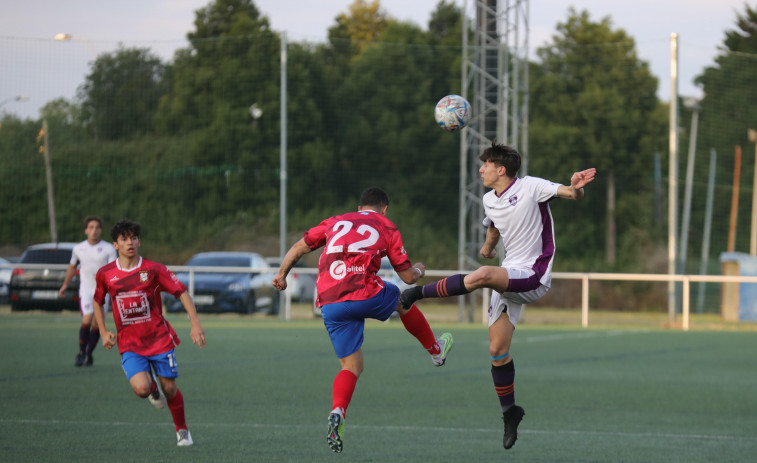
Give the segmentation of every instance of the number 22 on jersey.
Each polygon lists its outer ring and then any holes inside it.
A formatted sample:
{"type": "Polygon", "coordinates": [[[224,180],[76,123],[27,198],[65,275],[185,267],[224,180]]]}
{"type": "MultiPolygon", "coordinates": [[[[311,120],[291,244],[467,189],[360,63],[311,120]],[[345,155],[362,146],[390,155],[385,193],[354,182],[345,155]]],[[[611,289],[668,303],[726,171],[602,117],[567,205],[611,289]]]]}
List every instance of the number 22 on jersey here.
{"type": "Polygon", "coordinates": [[[350,232],[354,226],[352,221],[341,220],[334,224],[333,229],[335,233],[328,243],[326,249],[326,254],[338,253],[342,253],[344,248],[344,244],[348,244],[347,253],[364,253],[371,246],[378,242],[379,238],[379,232],[374,228],[366,224],[360,224],[357,228],[355,232],[366,238],[352,243],[343,243],[342,238],[350,232]]]}

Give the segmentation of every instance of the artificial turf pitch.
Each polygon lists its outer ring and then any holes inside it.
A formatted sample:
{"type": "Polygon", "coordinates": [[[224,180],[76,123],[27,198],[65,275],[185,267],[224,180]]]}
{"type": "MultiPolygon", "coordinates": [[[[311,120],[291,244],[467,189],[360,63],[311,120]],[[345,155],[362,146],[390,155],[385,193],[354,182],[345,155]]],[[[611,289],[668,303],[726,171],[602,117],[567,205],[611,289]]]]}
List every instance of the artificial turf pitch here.
{"type": "Polygon", "coordinates": [[[435,332],[452,331],[456,341],[445,366],[434,368],[428,355],[395,319],[388,323],[368,322],[364,344],[365,366],[346,417],[344,453],[332,454],[326,443],[327,417],[331,404],[331,384],[339,368],[321,321],[284,322],[257,318],[202,316],[209,346],[201,350],[191,343],[187,318],[175,314],[168,317],[184,341],[177,349],[180,388],[185,396],[187,420],[196,445],[178,449],[169,410],[158,410],[134,395],[123,374],[117,352],[96,348],[94,367],[74,368],[79,321],[78,314],[0,314],[0,462],[152,461],[157,462],[481,462],[743,462],[757,459],[757,333],[749,332],[698,331],[692,332],[658,329],[595,329],[519,326],[511,349],[516,363],[516,401],[527,410],[515,446],[506,452],[502,447],[502,420],[491,380],[486,329],[480,325],[432,324],[435,332]]]}

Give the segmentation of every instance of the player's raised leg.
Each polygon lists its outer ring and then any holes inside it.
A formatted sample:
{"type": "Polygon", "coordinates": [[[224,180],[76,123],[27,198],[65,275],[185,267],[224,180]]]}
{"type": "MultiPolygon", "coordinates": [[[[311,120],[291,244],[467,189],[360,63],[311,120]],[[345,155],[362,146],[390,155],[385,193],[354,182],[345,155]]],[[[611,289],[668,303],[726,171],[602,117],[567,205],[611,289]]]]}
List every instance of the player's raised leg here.
{"type": "Polygon", "coordinates": [[[406,330],[416,338],[432,357],[432,362],[437,366],[443,365],[452,346],[453,340],[451,333],[445,333],[437,340],[434,335],[426,318],[422,312],[414,304],[408,309],[404,309],[401,304],[398,304],[397,311],[406,330]]]}
{"type": "Polygon", "coordinates": [[[465,274],[456,274],[438,281],[422,286],[417,286],[403,291],[400,297],[400,302],[405,309],[409,309],[417,301],[427,297],[431,298],[448,297],[466,294],[472,290],[466,288],[464,282],[465,274]]]}

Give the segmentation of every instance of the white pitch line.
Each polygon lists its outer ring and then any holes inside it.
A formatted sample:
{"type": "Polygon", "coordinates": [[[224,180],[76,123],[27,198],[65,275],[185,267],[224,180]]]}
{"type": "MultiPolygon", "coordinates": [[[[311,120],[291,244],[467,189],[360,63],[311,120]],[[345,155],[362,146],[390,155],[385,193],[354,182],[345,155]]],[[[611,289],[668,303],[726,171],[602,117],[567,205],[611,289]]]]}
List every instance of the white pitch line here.
{"type": "Polygon", "coordinates": [[[522,337],[514,337],[512,342],[525,342],[530,343],[534,342],[557,341],[575,339],[589,338],[608,337],[625,335],[630,334],[643,334],[652,330],[612,330],[610,331],[593,331],[569,333],[564,333],[548,335],[538,335],[530,336],[526,335],[522,337]]]}
{"type": "MultiPolygon", "coordinates": [[[[525,434],[556,435],[574,435],[604,437],[642,438],[658,438],[692,440],[757,441],[757,437],[750,436],[688,434],[612,432],[603,431],[561,430],[539,430],[519,429],[519,433],[525,434]]],[[[156,423],[112,421],[84,421],[66,420],[0,419],[1,424],[29,425],[51,425],[120,426],[142,426],[171,427],[172,423],[156,423]]],[[[468,432],[501,434],[502,430],[491,428],[467,428],[416,426],[367,425],[350,425],[350,428],[377,431],[390,431],[439,432],[462,433],[468,432]]],[[[223,428],[234,427],[290,429],[296,428],[307,429],[319,429],[323,427],[314,425],[251,423],[193,423],[192,428],[223,428]]]]}

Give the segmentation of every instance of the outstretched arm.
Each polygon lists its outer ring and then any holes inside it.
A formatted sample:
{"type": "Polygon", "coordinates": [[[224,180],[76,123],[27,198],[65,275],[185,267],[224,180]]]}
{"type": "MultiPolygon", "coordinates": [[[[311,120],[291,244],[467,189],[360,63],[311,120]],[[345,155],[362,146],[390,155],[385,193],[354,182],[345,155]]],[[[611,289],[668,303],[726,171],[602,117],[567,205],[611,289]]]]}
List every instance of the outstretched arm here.
{"type": "Polygon", "coordinates": [[[98,325],[103,347],[109,350],[116,345],[116,338],[115,334],[107,329],[105,323],[105,316],[103,307],[97,301],[93,301],[94,315],[98,325]]]}
{"type": "Polygon", "coordinates": [[[574,173],[571,178],[571,185],[569,186],[560,185],[557,192],[557,196],[561,198],[578,200],[583,198],[584,194],[583,188],[588,184],[594,180],[596,173],[596,168],[591,168],[583,171],[577,172],[574,173]]]}
{"type": "Polygon", "coordinates": [[[304,255],[312,251],[309,246],[305,242],[303,237],[292,246],[282,260],[278,273],[274,277],[272,283],[274,287],[281,291],[285,290],[287,286],[286,277],[291,269],[299,260],[304,255]]]}
{"type": "Polygon", "coordinates": [[[65,291],[68,285],[71,281],[76,271],[76,266],[69,264],[68,268],[67,268],[65,277],[62,286],[60,287],[58,296],[61,298],[65,296],[65,291]]]}
{"type": "Polygon", "coordinates": [[[193,344],[197,344],[201,348],[206,346],[206,341],[204,331],[198,317],[196,308],[192,299],[187,290],[180,294],[179,299],[188,315],[191,323],[190,336],[192,340],[193,344]]]}

